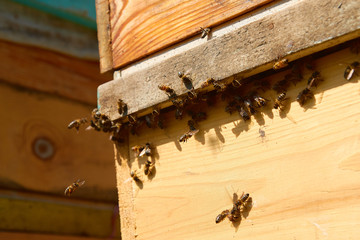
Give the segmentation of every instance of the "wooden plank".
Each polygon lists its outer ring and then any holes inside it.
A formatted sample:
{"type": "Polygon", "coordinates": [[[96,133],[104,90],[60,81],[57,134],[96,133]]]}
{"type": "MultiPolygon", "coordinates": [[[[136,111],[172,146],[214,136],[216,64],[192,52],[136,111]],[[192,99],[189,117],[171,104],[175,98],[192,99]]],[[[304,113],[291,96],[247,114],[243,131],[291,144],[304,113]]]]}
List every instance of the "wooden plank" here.
{"type": "MultiPolygon", "coordinates": [[[[295,101],[296,96],[307,85],[306,81],[312,72],[308,71],[304,72],[304,80],[289,88],[287,95],[290,99],[290,104],[285,114],[281,114],[270,106],[246,123],[235,113],[229,116],[224,110],[226,103],[219,100],[213,107],[201,108],[208,114],[208,119],[199,123],[199,132],[186,143],[178,143],[179,137],[188,130],[187,123],[189,116],[180,121],[174,119],[173,111],[164,116],[166,125],[165,130],[144,128],[139,130],[139,136],[130,136],[129,147],[151,142],[154,154],[156,171],[152,179],[143,175],[143,167],[146,157],[137,159],[131,154],[128,162],[133,170],[139,170],[143,185],[141,189],[132,181],[134,192],[133,198],[136,232],[133,236],[122,236],[122,240],[135,239],[241,239],[245,237],[253,239],[337,239],[356,239],[360,232],[359,216],[360,212],[360,190],[357,186],[359,182],[360,130],[359,122],[360,112],[360,77],[356,76],[350,83],[344,79],[344,64],[359,60],[359,56],[350,53],[349,48],[314,61],[315,67],[324,79],[315,91],[315,102],[303,108],[295,101]],[[227,219],[215,225],[215,217],[224,210],[232,207],[232,195],[236,190],[240,195],[242,191],[249,193],[252,198],[252,205],[248,205],[247,216],[234,226],[227,219]],[[264,137],[260,137],[259,130],[264,131],[264,137]]],[[[282,79],[290,70],[269,76],[266,80],[273,84],[282,79]]],[[[268,99],[275,99],[276,95],[272,90],[263,94],[268,99]]],[[[120,185],[121,191],[126,190],[129,186],[120,185]]],[[[128,217],[124,214],[121,219],[128,217]]]]}
{"type": "MultiPolygon", "coordinates": [[[[2,4],[0,6],[0,39],[6,40],[52,50],[75,57],[93,60],[98,60],[98,55],[96,34],[96,30],[90,29],[79,25],[69,21],[65,21],[62,19],[43,12],[33,8],[22,5],[10,0],[2,0],[2,4]]],[[[29,1],[23,1],[23,3],[29,4],[29,1]]]]}
{"type": "Polygon", "coordinates": [[[96,13],[98,40],[99,45],[100,65],[100,69],[102,73],[112,70],[112,59],[111,36],[110,17],[109,0],[96,0],[96,13]]]}
{"type": "Polygon", "coordinates": [[[24,233],[4,232],[0,232],[0,240],[46,240],[50,239],[55,240],[96,240],[107,239],[105,238],[98,238],[88,237],[68,236],[54,235],[48,234],[44,234],[24,233]]]}
{"type": "Polygon", "coordinates": [[[72,120],[84,117],[89,118],[93,107],[47,94],[37,92],[12,86],[1,82],[0,87],[0,107],[7,116],[0,119],[0,139],[4,140],[0,146],[0,157],[2,166],[6,166],[6,171],[0,171],[0,187],[21,190],[43,192],[64,197],[64,191],[67,186],[78,179],[83,179],[87,182],[73,194],[72,198],[81,198],[94,199],[113,202],[117,199],[115,186],[115,178],[112,145],[108,135],[92,131],[85,131],[83,126],[78,134],[75,129],[70,130],[66,128],[72,120]],[[42,151],[39,146],[45,146],[42,151]],[[40,150],[36,151],[38,145],[40,150]]]}
{"type": "Polygon", "coordinates": [[[151,54],[191,36],[199,33],[199,27],[212,27],[217,25],[267,3],[273,0],[233,1],[229,0],[219,1],[194,0],[192,1],[170,0],[161,0],[143,1],[139,0],[131,1],[110,0],[110,6],[112,37],[113,61],[113,67],[118,68],[151,54]]]}
{"type": "Polygon", "coordinates": [[[147,113],[150,107],[159,104],[164,104],[169,98],[157,88],[159,84],[166,84],[173,88],[178,95],[184,94],[187,90],[177,75],[178,71],[189,72],[196,90],[206,78],[212,77],[217,80],[231,81],[234,76],[245,78],[272,68],[275,59],[280,56],[285,57],[291,61],[355,38],[360,36],[360,14],[357,10],[360,6],[360,1],[342,1],[341,7],[337,0],[328,1],[324,2],[320,0],[303,0],[301,1],[290,1],[276,11],[270,11],[261,17],[252,19],[252,21],[235,29],[231,32],[213,39],[194,48],[172,57],[146,69],[140,70],[128,76],[119,78],[98,87],[98,100],[101,111],[114,119],[119,118],[116,105],[117,98],[121,98],[128,106],[128,113],[136,113],[140,115],[147,113]]]}
{"type": "MultiPolygon", "coordinates": [[[[0,221],[0,230],[11,231],[32,232],[50,234],[87,236],[96,237],[111,237],[113,225],[112,220],[116,205],[108,203],[92,202],[52,197],[35,194],[27,194],[19,192],[7,191],[0,191],[0,208],[1,212],[0,221]]],[[[115,225],[117,228],[117,233],[119,233],[119,225],[115,225]]]]}
{"type": "Polygon", "coordinates": [[[86,60],[72,57],[55,52],[40,48],[33,47],[0,40],[0,57],[2,61],[0,68],[0,78],[1,80],[29,88],[61,96],[82,102],[95,105],[96,103],[96,90],[98,85],[112,79],[111,74],[100,75],[98,61],[86,60]]]}

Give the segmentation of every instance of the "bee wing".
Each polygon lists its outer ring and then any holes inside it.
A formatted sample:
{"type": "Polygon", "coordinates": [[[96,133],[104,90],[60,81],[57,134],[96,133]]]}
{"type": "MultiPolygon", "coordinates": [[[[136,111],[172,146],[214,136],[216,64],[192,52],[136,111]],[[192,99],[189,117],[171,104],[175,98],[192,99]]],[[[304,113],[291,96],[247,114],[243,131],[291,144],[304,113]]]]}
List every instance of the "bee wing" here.
{"type": "Polygon", "coordinates": [[[146,148],[142,149],[142,150],[138,156],[140,157],[146,154],[147,150],[147,148],[146,148]]]}
{"type": "Polygon", "coordinates": [[[191,131],[188,133],[192,136],[199,132],[199,131],[200,130],[196,129],[191,131]]]}
{"type": "Polygon", "coordinates": [[[75,182],[80,186],[84,185],[85,181],[86,180],[81,180],[79,179],[75,182]]]}

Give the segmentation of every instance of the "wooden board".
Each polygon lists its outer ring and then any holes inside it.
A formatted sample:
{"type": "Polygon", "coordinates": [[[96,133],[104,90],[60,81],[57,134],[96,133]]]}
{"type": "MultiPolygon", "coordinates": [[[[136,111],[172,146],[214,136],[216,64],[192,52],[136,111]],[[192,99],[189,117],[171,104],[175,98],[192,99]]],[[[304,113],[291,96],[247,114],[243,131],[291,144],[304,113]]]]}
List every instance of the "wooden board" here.
{"type": "MultiPolygon", "coordinates": [[[[247,123],[242,122],[237,112],[230,116],[224,110],[226,104],[220,101],[214,106],[202,110],[207,112],[208,120],[199,123],[199,132],[186,143],[178,143],[179,137],[188,130],[186,118],[180,121],[174,119],[173,111],[165,116],[166,130],[150,130],[145,127],[139,130],[139,136],[130,135],[129,147],[149,142],[153,145],[156,171],[151,179],[142,174],[146,157],[136,159],[129,148],[129,152],[119,149],[116,156],[121,168],[118,172],[119,205],[126,203],[127,212],[120,215],[122,221],[131,221],[126,230],[122,235],[122,240],[135,239],[195,239],[356,239],[360,233],[360,207],[359,196],[360,166],[358,161],[360,156],[360,77],[356,76],[352,81],[348,82],[343,77],[345,66],[340,64],[349,63],[360,60],[358,55],[350,53],[349,48],[314,61],[315,67],[325,79],[315,91],[315,101],[304,108],[299,106],[295,99],[299,92],[305,88],[307,79],[312,72],[305,72],[303,81],[290,88],[287,93],[291,103],[285,116],[270,107],[247,123]],[[240,194],[244,191],[250,194],[252,201],[240,223],[233,225],[226,219],[219,224],[215,224],[215,217],[224,210],[232,207],[231,197],[234,192],[240,194]],[[138,169],[143,182],[140,186],[133,181],[129,182],[123,174],[138,169]],[[258,130],[264,131],[265,136],[261,137],[258,130]],[[131,193],[124,196],[122,192],[131,193]],[[128,161],[123,160],[130,156],[128,161]]],[[[288,71],[275,74],[267,79],[271,82],[281,80],[288,71]]],[[[275,92],[268,91],[263,95],[269,99],[275,99],[275,92]]]]}
{"type": "Polygon", "coordinates": [[[74,129],[67,129],[68,124],[75,119],[85,117],[89,118],[92,107],[51,95],[12,86],[4,83],[0,83],[0,107],[3,113],[0,123],[0,137],[3,141],[0,147],[0,156],[2,167],[7,169],[0,172],[0,187],[4,188],[47,193],[64,197],[64,191],[66,187],[78,179],[86,180],[85,185],[77,190],[72,197],[102,200],[114,202],[117,198],[116,194],[112,144],[107,135],[92,131],[85,131],[83,126],[78,134],[74,129]],[[40,148],[39,152],[49,152],[48,156],[36,153],[34,146],[45,146],[49,147],[40,148]]]}
{"type": "Polygon", "coordinates": [[[2,60],[0,67],[0,78],[1,80],[32,89],[62,96],[67,98],[94,105],[96,104],[96,93],[98,85],[104,83],[112,78],[111,74],[100,75],[99,70],[98,61],[84,60],[41,48],[32,47],[27,45],[18,44],[0,40],[0,56],[2,60]]]}
{"type": "Polygon", "coordinates": [[[106,238],[100,238],[86,237],[68,236],[45,234],[22,233],[7,232],[0,232],[0,239],[3,240],[46,240],[50,239],[55,240],[95,240],[108,239],[106,238]]]}
{"type": "Polygon", "coordinates": [[[167,95],[158,89],[159,84],[169,85],[178,95],[185,94],[188,90],[176,74],[180,71],[188,72],[193,82],[195,89],[199,88],[202,82],[211,77],[217,80],[231,81],[235,76],[239,79],[248,78],[256,74],[270,69],[278,57],[286,57],[290,62],[318,51],[331,47],[360,36],[360,14],[358,10],[360,6],[360,1],[342,1],[341,7],[339,1],[335,0],[323,2],[322,0],[305,0],[301,1],[290,1],[276,11],[270,11],[266,14],[262,15],[224,35],[218,37],[198,46],[163,61],[151,67],[137,71],[128,76],[122,77],[101,85],[98,89],[99,107],[103,113],[109,115],[113,120],[120,117],[117,110],[117,101],[120,97],[128,106],[128,114],[135,113],[139,115],[147,114],[150,108],[159,104],[162,108],[170,105],[167,95]]]}
{"type": "MultiPolygon", "coordinates": [[[[119,222],[113,220],[118,217],[118,213],[116,204],[76,200],[71,198],[50,197],[45,195],[0,190],[0,209],[1,213],[0,220],[0,229],[3,231],[23,232],[64,235],[100,237],[109,237],[114,236],[113,231],[119,237],[119,222]]],[[[0,240],[5,235],[0,234],[0,240]]]]}
{"type": "Polygon", "coordinates": [[[113,56],[113,67],[118,68],[144,57],[198,33],[199,34],[200,27],[212,27],[256,8],[273,0],[234,1],[230,0],[220,1],[192,0],[194,1],[168,0],[154,0],[148,1],[136,0],[130,1],[110,0],[111,33],[113,56]]]}

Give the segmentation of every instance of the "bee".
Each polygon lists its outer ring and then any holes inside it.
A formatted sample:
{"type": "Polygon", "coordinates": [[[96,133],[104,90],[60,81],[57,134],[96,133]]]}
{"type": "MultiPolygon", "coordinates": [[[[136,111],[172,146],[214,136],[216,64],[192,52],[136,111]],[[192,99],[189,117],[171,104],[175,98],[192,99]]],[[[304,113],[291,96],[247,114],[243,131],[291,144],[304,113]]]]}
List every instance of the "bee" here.
{"type": "Polygon", "coordinates": [[[352,63],[348,66],[346,68],[344,72],[344,78],[348,81],[350,81],[354,75],[355,73],[356,75],[356,70],[360,68],[360,63],[356,61],[352,63]]]}
{"type": "Polygon", "coordinates": [[[166,85],[160,84],[162,85],[158,85],[158,88],[163,91],[164,91],[170,96],[171,96],[175,95],[175,91],[173,89],[166,85]]]}
{"type": "Polygon", "coordinates": [[[228,218],[231,222],[235,222],[239,221],[240,217],[241,219],[240,207],[235,204],[234,203],[232,210],[231,209],[229,216],[228,214],[228,218]]]}
{"type": "Polygon", "coordinates": [[[142,155],[151,156],[151,147],[150,143],[146,143],[144,148],[143,146],[142,149],[140,153],[139,152],[139,157],[144,156],[142,155]]]}
{"type": "Polygon", "coordinates": [[[274,109],[279,109],[281,111],[285,109],[285,101],[289,98],[286,98],[286,92],[283,92],[279,94],[275,100],[274,105],[274,109]]]}
{"type": "Polygon", "coordinates": [[[240,115],[243,119],[245,121],[251,120],[250,119],[250,117],[246,110],[241,106],[237,106],[237,109],[240,115]]]}
{"type": "Polygon", "coordinates": [[[215,220],[216,224],[221,222],[222,221],[228,216],[229,216],[230,212],[229,210],[225,210],[223,211],[217,216],[215,220]]]}
{"type": "Polygon", "coordinates": [[[239,80],[235,79],[231,82],[231,83],[233,87],[237,88],[241,86],[242,86],[242,85],[239,80]]]}
{"type": "Polygon", "coordinates": [[[209,32],[210,32],[210,28],[204,28],[200,27],[201,34],[201,38],[206,38],[204,37],[208,36],[209,32]]]}
{"type": "Polygon", "coordinates": [[[321,77],[319,72],[317,71],[315,71],[315,73],[314,71],[308,80],[308,83],[307,88],[310,89],[313,87],[315,87],[316,88],[320,82],[320,81],[324,81],[323,80],[321,77]]]}
{"type": "Polygon", "coordinates": [[[72,121],[68,126],[68,130],[69,129],[75,128],[78,132],[79,130],[79,129],[81,125],[81,124],[85,124],[87,121],[87,119],[85,118],[80,118],[82,119],[77,119],[72,121]]]}
{"type": "Polygon", "coordinates": [[[253,104],[252,103],[250,99],[245,99],[243,102],[245,107],[247,108],[248,112],[250,112],[251,115],[253,115],[257,112],[256,111],[253,104]]]}
{"type": "Polygon", "coordinates": [[[136,182],[142,183],[140,182],[142,182],[140,178],[138,176],[136,171],[131,171],[130,174],[131,178],[136,182]]]}
{"type": "Polygon", "coordinates": [[[204,88],[207,87],[215,82],[215,79],[211,78],[209,78],[203,82],[200,87],[200,88],[204,88]]]}
{"type": "Polygon", "coordinates": [[[276,70],[284,68],[288,66],[288,59],[284,58],[285,59],[282,59],[278,61],[275,62],[273,66],[273,69],[276,70]]]}
{"type": "Polygon", "coordinates": [[[312,92],[309,88],[305,88],[305,89],[301,91],[298,95],[296,99],[300,105],[301,106],[303,106],[306,102],[314,97],[313,93],[312,92]]]}
{"type": "Polygon", "coordinates": [[[255,103],[255,107],[257,108],[261,108],[261,107],[265,106],[268,100],[264,98],[261,97],[255,93],[254,94],[253,92],[252,97],[255,103]]]}
{"type": "Polygon", "coordinates": [[[122,99],[118,99],[117,104],[117,108],[118,112],[120,115],[125,114],[126,114],[127,110],[127,104],[124,103],[122,99]]]}
{"type": "Polygon", "coordinates": [[[144,149],[144,147],[142,146],[136,145],[131,148],[131,149],[135,154],[135,155],[137,158],[144,149]]]}
{"type": "Polygon", "coordinates": [[[191,130],[181,136],[179,140],[181,142],[187,142],[187,140],[193,136],[200,131],[197,129],[196,129],[194,121],[190,120],[188,121],[188,125],[190,129],[191,130]]]}
{"type": "Polygon", "coordinates": [[[153,162],[152,161],[148,159],[145,164],[144,170],[144,174],[147,175],[151,174],[151,173],[155,166],[153,162]]]}
{"type": "Polygon", "coordinates": [[[221,92],[225,91],[226,87],[226,85],[222,83],[214,82],[213,81],[213,85],[217,92],[221,92]]]}
{"type": "Polygon", "coordinates": [[[66,196],[70,196],[78,187],[82,186],[85,182],[85,180],[81,181],[79,178],[78,180],[74,182],[65,189],[64,194],[66,196]]]}

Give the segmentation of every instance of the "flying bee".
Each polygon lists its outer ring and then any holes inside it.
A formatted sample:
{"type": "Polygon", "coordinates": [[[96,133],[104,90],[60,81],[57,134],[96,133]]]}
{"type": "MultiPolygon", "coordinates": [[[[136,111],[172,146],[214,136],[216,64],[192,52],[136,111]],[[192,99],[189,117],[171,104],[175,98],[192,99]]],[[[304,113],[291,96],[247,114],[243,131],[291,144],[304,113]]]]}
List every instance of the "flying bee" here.
{"type": "Polygon", "coordinates": [[[287,100],[286,96],[286,92],[283,92],[279,94],[275,100],[274,105],[274,109],[279,109],[281,111],[285,109],[285,101],[287,100]]]}
{"type": "Polygon", "coordinates": [[[87,119],[85,118],[80,118],[82,119],[77,119],[72,121],[68,126],[68,130],[69,129],[75,128],[78,132],[79,130],[79,129],[81,125],[81,124],[85,124],[87,121],[87,119]]]}
{"type": "Polygon", "coordinates": [[[138,176],[136,171],[131,171],[130,174],[131,178],[136,182],[142,183],[140,182],[142,182],[140,178],[138,176]]]}
{"type": "Polygon", "coordinates": [[[309,88],[305,88],[305,89],[301,91],[298,95],[296,99],[300,105],[302,107],[305,103],[306,105],[306,102],[314,97],[313,93],[312,92],[309,88]]]}
{"type": "Polygon", "coordinates": [[[144,148],[143,146],[142,149],[140,153],[139,152],[139,157],[144,156],[142,155],[151,156],[151,147],[150,143],[146,143],[144,148]]]}
{"type": "Polygon", "coordinates": [[[222,221],[228,216],[229,216],[230,212],[229,210],[225,210],[223,211],[217,216],[215,220],[216,224],[221,222],[222,221]]]}
{"type": "Polygon", "coordinates": [[[208,36],[209,32],[210,32],[210,28],[204,28],[200,27],[201,34],[201,38],[206,38],[204,37],[208,36]]]}
{"type": "Polygon", "coordinates": [[[356,71],[357,70],[360,68],[360,63],[356,61],[347,66],[344,72],[344,78],[348,81],[350,81],[354,75],[355,74],[357,74],[356,71]]]}
{"type": "Polygon", "coordinates": [[[160,84],[162,85],[158,85],[158,88],[163,91],[165,92],[170,96],[171,96],[175,95],[175,91],[173,89],[166,85],[160,84]]]}
{"type": "Polygon", "coordinates": [[[78,187],[82,186],[85,182],[85,180],[81,181],[80,179],[74,182],[65,189],[64,195],[66,196],[70,196],[78,187]]]}
{"type": "Polygon", "coordinates": [[[148,159],[145,164],[144,170],[144,174],[147,175],[151,174],[155,166],[155,165],[152,161],[148,159]]]}
{"type": "Polygon", "coordinates": [[[117,104],[117,108],[118,112],[120,115],[125,114],[126,114],[127,110],[127,103],[126,105],[122,99],[118,99],[117,104]]]}
{"type": "Polygon", "coordinates": [[[201,85],[200,88],[204,88],[207,87],[215,82],[215,79],[211,78],[206,79],[201,85]]]}
{"type": "Polygon", "coordinates": [[[137,158],[144,149],[144,147],[142,146],[136,145],[131,148],[131,149],[135,154],[135,155],[137,158]]]}
{"type": "Polygon", "coordinates": [[[315,71],[315,73],[314,71],[308,80],[308,83],[307,88],[310,89],[313,87],[315,87],[315,89],[322,80],[323,82],[323,79],[321,77],[319,72],[317,71],[315,71]]]}
{"type": "Polygon", "coordinates": [[[288,59],[284,58],[285,59],[282,59],[278,61],[275,62],[273,66],[273,69],[276,70],[284,68],[288,66],[288,59]]]}

